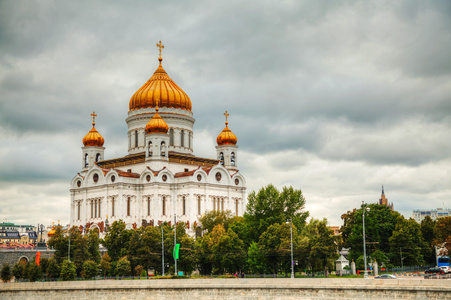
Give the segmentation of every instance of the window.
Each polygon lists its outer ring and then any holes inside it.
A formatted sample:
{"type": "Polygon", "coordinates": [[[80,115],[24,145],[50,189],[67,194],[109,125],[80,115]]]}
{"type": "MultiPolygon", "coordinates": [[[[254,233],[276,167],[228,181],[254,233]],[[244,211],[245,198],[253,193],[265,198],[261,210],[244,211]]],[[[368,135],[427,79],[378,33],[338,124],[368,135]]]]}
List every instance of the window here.
{"type": "Polygon", "coordinates": [[[165,196],[163,196],[162,201],[162,213],[164,217],[166,214],[166,206],[165,208],[166,204],[166,200],[165,196]]]}
{"type": "Polygon", "coordinates": [[[77,207],[78,213],[77,216],[78,214],[77,220],[80,220],[80,202],[77,202],[77,207]]]}
{"type": "Polygon", "coordinates": [[[161,142],[160,152],[162,157],[166,156],[165,155],[166,150],[165,149],[165,142],[161,142]]]}
{"type": "Polygon", "coordinates": [[[152,155],[152,141],[149,141],[148,146],[148,156],[151,157],[152,155]]]}
{"type": "Polygon", "coordinates": [[[221,211],[224,211],[224,198],[222,198],[221,201],[221,211]]]}
{"type": "Polygon", "coordinates": [[[112,201],[112,217],[116,216],[115,215],[115,200],[113,196],[112,201]]]}
{"type": "Polygon", "coordinates": [[[220,152],[219,156],[220,164],[223,165],[224,165],[224,156],[223,152],[220,152]]]}
{"type": "Polygon", "coordinates": [[[97,206],[98,200],[95,200],[94,204],[95,208],[95,213],[94,214],[96,219],[98,217],[97,212],[97,206]]]}
{"type": "Polygon", "coordinates": [[[99,162],[101,158],[101,157],[100,153],[97,153],[96,156],[96,162],[99,162]]]}
{"type": "Polygon", "coordinates": [[[138,130],[135,130],[135,147],[138,147],[138,130]]]}
{"type": "Polygon", "coordinates": [[[88,155],[86,152],[85,157],[85,168],[88,167],[88,155]]]}
{"type": "Polygon", "coordinates": [[[188,133],[188,148],[191,148],[191,133],[188,133]]]}
{"type": "Polygon", "coordinates": [[[216,211],[216,199],[217,198],[213,197],[213,211],[216,211]]]}
{"type": "Polygon", "coordinates": [[[184,130],[181,130],[181,147],[184,147],[184,130]]]}
{"type": "Polygon", "coordinates": [[[235,154],[233,151],[231,154],[231,166],[235,166],[235,154]]]}
{"type": "Polygon", "coordinates": [[[183,214],[181,215],[186,215],[186,200],[185,196],[183,196],[182,202],[183,214]]]}
{"type": "Polygon", "coordinates": [[[101,201],[99,198],[98,203],[98,217],[101,218],[101,201]]]}
{"type": "Polygon", "coordinates": [[[201,196],[198,196],[198,215],[202,214],[201,213],[201,196]]]}
{"type": "Polygon", "coordinates": [[[169,131],[169,136],[170,142],[169,140],[170,146],[172,146],[174,145],[174,130],[171,128],[169,131]]]}
{"type": "Polygon", "coordinates": [[[147,197],[147,215],[150,216],[150,197],[147,197]]]}
{"type": "Polygon", "coordinates": [[[236,210],[236,216],[238,216],[238,199],[235,200],[236,210]]]}
{"type": "Polygon", "coordinates": [[[127,199],[127,216],[130,216],[130,204],[131,200],[129,196],[127,199]]]}
{"type": "Polygon", "coordinates": [[[93,217],[93,201],[91,201],[91,220],[93,217]]]}

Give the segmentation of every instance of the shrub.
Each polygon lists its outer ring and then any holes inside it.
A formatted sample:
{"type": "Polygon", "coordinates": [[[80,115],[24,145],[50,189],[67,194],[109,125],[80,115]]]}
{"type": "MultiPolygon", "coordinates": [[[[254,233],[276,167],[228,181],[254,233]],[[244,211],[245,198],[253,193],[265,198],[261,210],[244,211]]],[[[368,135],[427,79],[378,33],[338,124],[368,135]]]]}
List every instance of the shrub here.
{"type": "Polygon", "coordinates": [[[116,266],[116,271],[117,275],[122,276],[126,276],[130,275],[131,271],[131,268],[130,263],[126,256],[120,258],[116,266]]]}
{"type": "Polygon", "coordinates": [[[61,277],[64,281],[68,281],[73,280],[76,278],[76,268],[75,264],[67,260],[64,260],[61,267],[61,274],[60,272],[61,277]]]}
{"type": "Polygon", "coordinates": [[[139,265],[135,267],[135,272],[136,276],[141,276],[141,274],[142,274],[144,270],[143,266],[139,265]]]}
{"type": "Polygon", "coordinates": [[[49,261],[47,269],[47,277],[50,279],[58,278],[60,275],[60,268],[55,258],[51,258],[49,261]]]}
{"type": "Polygon", "coordinates": [[[25,264],[19,262],[15,264],[12,270],[12,273],[15,278],[16,281],[22,278],[24,278],[25,264]]]}
{"type": "Polygon", "coordinates": [[[97,264],[93,261],[92,260],[88,260],[83,263],[83,278],[86,279],[90,279],[98,275],[98,268],[97,264]]]}
{"type": "Polygon", "coordinates": [[[0,276],[3,282],[8,282],[10,281],[12,277],[12,273],[11,268],[9,264],[4,264],[2,268],[0,276]]]}
{"type": "Polygon", "coordinates": [[[32,282],[39,280],[41,277],[41,268],[34,262],[29,263],[27,270],[28,268],[27,276],[31,283],[32,282]]]}

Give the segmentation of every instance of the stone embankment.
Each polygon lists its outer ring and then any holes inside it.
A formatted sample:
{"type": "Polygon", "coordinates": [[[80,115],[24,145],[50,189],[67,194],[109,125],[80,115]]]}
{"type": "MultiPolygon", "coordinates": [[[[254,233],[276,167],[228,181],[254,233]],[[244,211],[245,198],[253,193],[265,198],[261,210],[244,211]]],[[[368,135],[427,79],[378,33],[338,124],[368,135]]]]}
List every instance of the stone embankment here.
{"type": "Polygon", "coordinates": [[[413,280],[405,279],[391,280],[369,279],[297,279],[195,279],[151,280],[109,280],[87,281],[56,282],[14,283],[0,284],[0,299],[72,299],[76,300],[89,299],[179,299],[287,299],[356,299],[360,298],[371,299],[451,299],[451,280],[413,280]]]}

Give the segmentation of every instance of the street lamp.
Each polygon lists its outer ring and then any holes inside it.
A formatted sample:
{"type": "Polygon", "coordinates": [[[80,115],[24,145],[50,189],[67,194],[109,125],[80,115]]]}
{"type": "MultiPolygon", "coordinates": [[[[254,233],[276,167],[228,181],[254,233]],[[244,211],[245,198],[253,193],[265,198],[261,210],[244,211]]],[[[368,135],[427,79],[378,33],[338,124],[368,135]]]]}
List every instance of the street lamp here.
{"type": "Polygon", "coordinates": [[[287,224],[290,223],[290,231],[291,249],[291,278],[294,278],[294,268],[293,251],[293,242],[292,225],[292,219],[287,219],[287,224]]]}
{"type": "Polygon", "coordinates": [[[365,268],[364,273],[364,278],[368,278],[367,263],[366,250],[365,231],[365,210],[370,211],[370,208],[365,206],[364,201],[362,201],[362,207],[363,225],[363,239],[364,257],[364,264],[365,268]]]}

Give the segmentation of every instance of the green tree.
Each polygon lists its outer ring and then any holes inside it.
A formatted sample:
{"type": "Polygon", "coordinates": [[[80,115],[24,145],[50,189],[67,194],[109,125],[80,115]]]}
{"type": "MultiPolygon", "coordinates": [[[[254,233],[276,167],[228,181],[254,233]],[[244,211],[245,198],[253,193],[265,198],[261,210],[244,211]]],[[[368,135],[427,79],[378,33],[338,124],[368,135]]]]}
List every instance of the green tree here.
{"type": "Polygon", "coordinates": [[[427,247],[422,251],[422,254],[427,264],[435,264],[435,262],[436,256],[435,258],[434,237],[435,221],[433,220],[428,216],[426,216],[421,222],[421,231],[422,235],[427,247]]]}
{"type": "Polygon", "coordinates": [[[201,223],[203,231],[207,233],[211,233],[216,225],[221,225],[225,228],[226,232],[230,224],[233,221],[232,214],[229,210],[226,211],[212,211],[206,212],[203,216],[199,218],[199,222],[201,223]]]}
{"type": "Polygon", "coordinates": [[[319,220],[312,218],[305,228],[305,234],[307,235],[308,239],[309,260],[311,266],[314,271],[324,270],[327,266],[329,270],[334,268],[334,262],[338,257],[337,240],[333,232],[327,225],[327,219],[319,220]]]}
{"type": "Polygon", "coordinates": [[[15,264],[12,270],[12,273],[15,278],[16,281],[22,278],[24,278],[25,264],[19,262],[15,264]]]}
{"type": "Polygon", "coordinates": [[[49,238],[48,242],[48,246],[53,249],[56,250],[54,254],[54,256],[57,261],[59,265],[68,257],[68,237],[63,235],[63,231],[61,226],[56,226],[55,229],[55,234],[51,237],[49,238]]]}
{"type": "Polygon", "coordinates": [[[248,249],[248,253],[246,262],[247,264],[248,272],[256,274],[261,274],[265,272],[265,269],[266,259],[264,255],[262,255],[261,251],[257,243],[256,242],[252,242],[248,249]]]}
{"type": "Polygon", "coordinates": [[[440,245],[444,244],[444,247],[448,250],[448,254],[450,254],[451,252],[451,217],[442,217],[444,218],[440,218],[436,221],[436,225],[434,229],[434,238],[433,243],[436,245],[440,245]]]}
{"type": "Polygon", "coordinates": [[[118,260],[116,268],[117,275],[122,276],[129,276],[131,273],[131,269],[130,262],[127,258],[126,255],[118,260]]]}
{"type": "Polygon", "coordinates": [[[96,276],[97,276],[98,272],[98,268],[97,263],[91,260],[88,260],[83,263],[83,278],[86,279],[91,279],[96,276]]]}
{"type": "Polygon", "coordinates": [[[139,265],[134,268],[135,274],[135,276],[137,276],[141,277],[142,271],[144,271],[144,270],[143,266],[139,265]]]}
{"type": "Polygon", "coordinates": [[[56,259],[52,257],[49,261],[49,263],[47,269],[47,278],[52,279],[50,280],[55,279],[59,277],[61,272],[60,269],[60,268],[56,259]]]}
{"type": "Polygon", "coordinates": [[[41,258],[40,260],[40,264],[41,272],[42,274],[46,274],[47,272],[48,265],[49,261],[47,258],[41,258]]]}
{"type": "Polygon", "coordinates": [[[421,231],[421,226],[412,218],[406,220],[403,216],[399,216],[398,221],[392,235],[389,240],[391,253],[391,262],[399,266],[403,265],[406,266],[422,265],[424,261],[422,253],[422,249],[427,247],[423,239],[421,231]],[[401,255],[403,261],[401,262],[401,255]]]}
{"type": "Polygon", "coordinates": [[[33,282],[40,279],[42,274],[40,266],[39,266],[33,261],[34,262],[29,263],[28,267],[27,276],[31,283],[32,282],[33,282]]]}
{"type": "Polygon", "coordinates": [[[109,227],[109,231],[106,234],[102,244],[108,249],[108,253],[112,260],[113,261],[117,261],[122,257],[128,254],[129,244],[128,246],[131,236],[133,230],[125,230],[125,223],[121,220],[115,222],[109,227]]]}
{"type": "Polygon", "coordinates": [[[256,192],[254,191],[249,194],[248,199],[247,210],[243,217],[248,225],[248,228],[252,228],[251,232],[249,232],[251,241],[258,241],[260,237],[271,225],[284,223],[289,219],[291,219],[296,228],[302,229],[308,216],[308,212],[304,211],[305,200],[301,190],[296,190],[291,187],[284,187],[280,193],[274,185],[270,184],[256,192]]]}
{"type": "Polygon", "coordinates": [[[100,241],[99,236],[99,232],[97,228],[93,229],[90,229],[85,237],[86,237],[87,241],[88,255],[89,259],[97,263],[97,265],[100,261],[100,254],[99,247],[100,241]]]}
{"type": "Polygon", "coordinates": [[[83,263],[90,258],[88,250],[88,243],[86,235],[84,237],[81,231],[78,227],[73,226],[69,231],[70,237],[70,253],[71,261],[75,264],[76,268],[77,276],[81,276],[83,269],[83,263]]]}
{"type": "Polygon", "coordinates": [[[230,273],[234,273],[240,270],[244,265],[243,246],[243,242],[239,239],[237,234],[230,229],[226,231],[223,225],[219,224],[214,227],[209,239],[208,244],[209,249],[213,256],[212,264],[214,269],[214,273],[221,274],[225,272],[230,273]]]}
{"type": "Polygon", "coordinates": [[[1,271],[1,278],[3,282],[9,282],[11,280],[12,276],[12,272],[11,268],[9,264],[4,264],[1,271]]]}
{"type": "Polygon", "coordinates": [[[76,271],[76,267],[74,263],[67,260],[64,260],[61,266],[61,271],[60,275],[63,280],[66,281],[70,281],[75,279],[77,274],[76,271]]]}
{"type": "Polygon", "coordinates": [[[105,278],[106,276],[106,275],[111,266],[111,259],[107,252],[102,257],[101,261],[100,262],[100,268],[102,271],[104,275],[105,278]]]}

